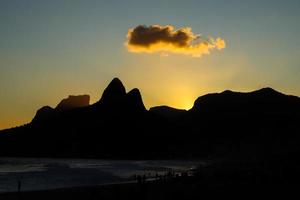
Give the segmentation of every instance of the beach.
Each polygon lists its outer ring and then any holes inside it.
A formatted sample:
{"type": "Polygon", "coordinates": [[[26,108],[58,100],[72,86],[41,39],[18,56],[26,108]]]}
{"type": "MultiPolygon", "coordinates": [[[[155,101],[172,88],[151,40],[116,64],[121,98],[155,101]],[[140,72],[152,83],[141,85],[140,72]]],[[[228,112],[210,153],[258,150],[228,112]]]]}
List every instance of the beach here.
{"type": "Polygon", "coordinates": [[[140,183],[136,182],[132,183],[112,184],[97,186],[76,187],[36,191],[16,192],[0,193],[0,200],[56,200],[61,199],[84,200],[122,200],[126,199],[135,200],[173,200],[180,199],[184,200],[191,199],[209,199],[230,197],[236,199],[244,199],[263,198],[267,199],[275,197],[284,197],[284,199],[291,197],[296,197],[298,189],[298,184],[283,184],[262,182],[220,181],[204,180],[199,177],[174,177],[163,180],[148,181],[140,183]]]}

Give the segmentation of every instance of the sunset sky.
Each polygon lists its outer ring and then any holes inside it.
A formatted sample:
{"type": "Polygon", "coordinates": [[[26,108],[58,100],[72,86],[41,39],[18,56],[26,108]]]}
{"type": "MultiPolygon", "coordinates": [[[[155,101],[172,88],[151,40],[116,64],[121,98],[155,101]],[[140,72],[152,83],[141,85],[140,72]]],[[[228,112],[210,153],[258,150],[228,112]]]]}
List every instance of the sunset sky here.
{"type": "Polygon", "coordinates": [[[136,86],[140,89],[146,108],[158,105],[168,105],[173,107],[189,109],[198,96],[212,92],[220,92],[227,89],[238,91],[250,91],[265,87],[270,87],[285,93],[300,96],[300,0],[254,0],[248,1],[234,0],[164,0],[156,1],[106,0],[0,0],[0,129],[16,126],[30,121],[35,114],[36,110],[45,105],[55,107],[60,100],[70,95],[90,94],[92,103],[98,100],[107,84],[115,77],[120,77],[128,91],[136,86]],[[139,49],[130,49],[128,45],[130,32],[140,25],[146,25],[147,31],[153,25],[170,32],[164,35],[165,40],[158,45],[149,47],[149,41],[139,49]],[[179,30],[187,30],[185,43],[175,42],[183,35],[177,34],[179,30]],[[208,43],[213,46],[203,55],[203,49],[208,43]],[[186,50],[191,48],[202,49],[196,52],[186,50]],[[216,41],[223,42],[221,46],[217,45],[216,41]],[[171,29],[165,28],[169,25],[171,29]]]}

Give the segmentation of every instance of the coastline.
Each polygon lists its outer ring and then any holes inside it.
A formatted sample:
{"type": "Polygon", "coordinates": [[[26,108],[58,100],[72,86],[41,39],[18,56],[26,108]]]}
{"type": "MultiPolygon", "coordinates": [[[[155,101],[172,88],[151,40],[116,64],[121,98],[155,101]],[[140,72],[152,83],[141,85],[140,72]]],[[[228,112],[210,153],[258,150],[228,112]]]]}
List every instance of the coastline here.
{"type": "Polygon", "coordinates": [[[56,200],[60,199],[83,200],[154,200],[186,200],[220,198],[228,197],[242,199],[255,198],[262,197],[268,199],[280,195],[285,195],[285,199],[290,196],[292,197],[299,196],[298,191],[298,184],[280,184],[273,182],[266,183],[268,182],[230,181],[215,181],[191,176],[193,177],[178,177],[162,180],[148,181],[140,183],[135,182],[131,183],[114,184],[91,186],[72,187],[68,188],[54,189],[34,191],[16,192],[0,193],[0,200],[56,200]]]}

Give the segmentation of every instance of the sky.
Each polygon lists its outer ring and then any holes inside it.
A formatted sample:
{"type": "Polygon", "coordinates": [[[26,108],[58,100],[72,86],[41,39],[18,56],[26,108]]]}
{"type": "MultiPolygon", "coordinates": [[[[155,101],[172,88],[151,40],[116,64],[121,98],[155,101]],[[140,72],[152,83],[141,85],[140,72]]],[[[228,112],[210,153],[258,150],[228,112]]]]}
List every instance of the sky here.
{"type": "Polygon", "coordinates": [[[149,1],[135,0],[58,0],[0,0],[0,130],[30,122],[38,109],[45,105],[55,107],[61,100],[69,95],[90,94],[92,103],[99,100],[104,89],[114,77],[120,78],[127,89],[139,88],[147,108],[159,105],[164,105],[187,109],[191,108],[195,99],[203,94],[228,90],[247,92],[264,87],[271,87],[284,93],[300,96],[300,0],[253,0],[249,1],[235,0],[153,0],[149,1]],[[140,25],[150,27],[154,25],[161,27],[172,26],[174,31],[191,29],[194,37],[211,38],[220,38],[226,42],[226,47],[211,49],[208,54],[197,56],[187,53],[177,53],[166,48],[161,52],[133,52],[128,49],[128,33],[140,25]]]}

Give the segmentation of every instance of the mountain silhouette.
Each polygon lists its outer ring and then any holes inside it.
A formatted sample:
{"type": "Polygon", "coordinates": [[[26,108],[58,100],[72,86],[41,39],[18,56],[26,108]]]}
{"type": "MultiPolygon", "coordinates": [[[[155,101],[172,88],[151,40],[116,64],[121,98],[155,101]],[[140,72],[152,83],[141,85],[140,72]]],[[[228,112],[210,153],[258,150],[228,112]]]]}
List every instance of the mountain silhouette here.
{"type": "Polygon", "coordinates": [[[132,89],[132,90],[127,93],[125,88],[121,81],[117,78],[114,78],[109,84],[105,90],[104,91],[101,98],[100,99],[94,106],[104,110],[107,110],[112,113],[116,112],[117,113],[121,113],[126,111],[129,112],[145,112],[146,110],[145,106],[144,106],[140,92],[137,88],[132,89]]]}
{"type": "Polygon", "coordinates": [[[77,96],[71,95],[67,98],[62,100],[55,108],[55,109],[49,106],[45,106],[38,110],[35,116],[32,121],[34,123],[42,122],[50,119],[54,117],[60,113],[58,112],[61,112],[74,109],[77,108],[89,106],[90,96],[88,95],[79,95],[77,96]]]}
{"type": "Polygon", "coordinates": [[[183,115],[187,113],[187,110],[182,109],[178,109],[167,106],[155,106],[157,107],[153,107],[149,109],[149,111],[158,115],[159,115],[169,118],[175,118],[183,115]]]}
{"type": "Polygon", "coordinates": [[[41,108],[37,111],[35,116],[32,121],[34,123],[42,122],[50,119],[55,116],[56,112],[56,110],[49,106],[45,106],[41,108]]]}
{"type": "Polygon", "coordinates": [[[130,105],[128,106],[134,110],[145,111],[146,111],[146,109],[143,102],[142,97],[139,90],[136,88],[132,89],[132,90],[128,92],[127,97],[127,104],[130,105]]]}
{"type": "Polygon", "coordinates": [[[124,104],[126,97],[126,92],[125,88],[122,83],[118,78],[114,78],[109,84],[107,88],[105,89],[99,102],[110,105],[117,104],[123,102],[124,104]]]}
{"type": "Polygon", "coordinates": [[[62,111],[74,109],[75,108],[89,106],[90,96],[88,95],[77,95],[79,96],[70,95],[68,98],[64,99],[57,105],[55,109],[58,111],[62,111]]]}
{"type": "Polygon", "coordinates": [[[208,94],[200,97],[196,100],[193,107],[190,111],[199,112],[229,112],[251,113],[255,112],[264,113],[269,112],[273,113],[278,112],[293,112],[294,109],[299,110],[299,98],[292,96],[288,96],[278,92],[270,88],[264,88],[259,90],[251,92],[245,93],[239,92],[235,92],[227,90],[221,93],[208,94]]]}
{"type": "Polygon", "coordinates": [[[214,156],[239,156],[248,157],[283,156],[289,153],[299,154],[300,136],[299,122],[300,116],[300,101],[298,97],[286,95],[269,88],[265,88],[251,92],[236,92],[228,90],[220,93],[214,93],[201,96],[194,101],[194,106],[189,110],[182,110],[164,106],[153,107],[147,110],[144,105],[140,91],[136,87],[128,92],[120,80],[116,77],[109,84],[103,93],[99,101],[90,105],[88,95],[70,96],[62,101],[54,108],[46,106],[38,110],[31,123],[18,127],[0,131],[0,156],[58,157],[103,158],[126,158],[144,159],[201,157],[214,156]]]}

